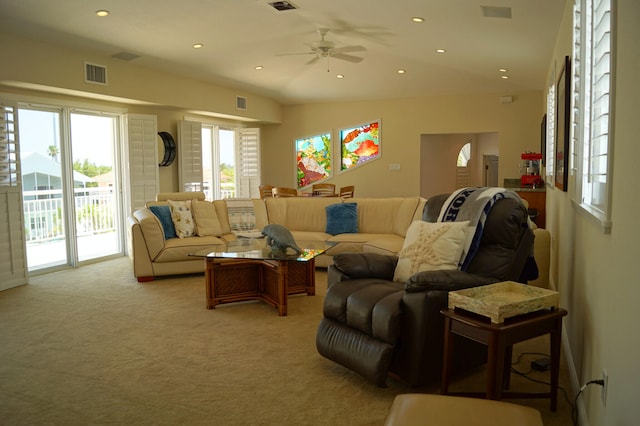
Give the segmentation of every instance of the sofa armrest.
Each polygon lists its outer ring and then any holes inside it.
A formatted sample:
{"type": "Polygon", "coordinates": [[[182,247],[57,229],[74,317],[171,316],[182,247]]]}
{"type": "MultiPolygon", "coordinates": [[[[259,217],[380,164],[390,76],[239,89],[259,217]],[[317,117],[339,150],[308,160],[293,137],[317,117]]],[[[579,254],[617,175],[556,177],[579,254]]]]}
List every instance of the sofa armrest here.
{"type": "Polygon", "coordinates": [[[419,272],[410,277],[405,286],[406,292],[412,293],[436,290],[441,291],[452,291],[484,285],[491,284],[499,281],[498,279],[485,277],[478,275],[458,270],[437,270],[435,271],[427,271],[419,272]]]}
{"type": "MultiPolygon", "coordinates": [[[[334,271],[334,277],[343,277],[338,280],[349,279],[366,278],[375,278],[388,280],[392,280],[397,262],[397,257],[372,253],[341,253],[333,256],[333,265],[331,265],[334,271]]],[[[330,281],[329,285],[334,283],[330,281]]]]}
{"type": "Polygon", "coordinates": [[[135,210],[132,214],[133,217],[139,224],[146,248],[150,259],[155,259],[165,246],[164,232],[158,218],[147,208],[140,208],[135,210]]]}

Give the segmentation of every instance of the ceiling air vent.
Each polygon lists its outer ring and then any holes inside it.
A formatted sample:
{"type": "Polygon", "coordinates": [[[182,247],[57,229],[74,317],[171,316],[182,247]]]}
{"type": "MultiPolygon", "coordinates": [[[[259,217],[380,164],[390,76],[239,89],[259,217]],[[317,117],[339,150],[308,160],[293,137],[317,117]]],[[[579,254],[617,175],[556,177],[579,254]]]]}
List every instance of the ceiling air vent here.
{"type": "Polygon", "coordinates": [[[489,6],[481,6],[481,9],[483,17],[492,18],[501,18],[512,19],[511,7],[489,6]]]}
{"type": "Polygon", "coordinates": [[[107,85],[107,71],[105,66],[89,63],[85,62],[85,82],[103,85],[107,85]]]}
{"type": "Polygon", "coordinates": [[[298,9],[298,7],[288,1],[278,1],[274,2],[269,2],[268,4],[272,7],[278,11],[286,11],[291,10],[298,9]]]}
{"type": "Polygon", "coordinates": [[[236,107],[238,110],[242,110],[246,111],[247,109],[247,98],[239,96],[237,96],[236,99],[236,107]]]}
{"type": "Polygon", "coordinates": [[[140,57],[140,56],[133,53],[123,51],[116,54],[112,55],[113,58],[119,59],[125,61],[131,61],[140,57]]]}

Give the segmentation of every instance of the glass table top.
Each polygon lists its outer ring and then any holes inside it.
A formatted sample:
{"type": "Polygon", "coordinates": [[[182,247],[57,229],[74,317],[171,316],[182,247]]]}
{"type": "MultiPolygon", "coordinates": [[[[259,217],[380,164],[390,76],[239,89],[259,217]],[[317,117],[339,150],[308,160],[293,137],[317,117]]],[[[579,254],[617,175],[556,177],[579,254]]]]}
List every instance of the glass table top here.
{"type": "Polygon", "coordinates": [[[197,251],[189,254],[189,256],[208,258],[252,259],[257,260],[280,260],[303,261],[308,261],[325,252],[325,247],[320,244],[298,244],[302,251],[300,254],[295,254],[291,248],[284,254],[277,255],[272,252],[271,248],[266,245],[266,239],[262,238],[239,238],[221,245],[214,245],[206,249],[197,251]]]}

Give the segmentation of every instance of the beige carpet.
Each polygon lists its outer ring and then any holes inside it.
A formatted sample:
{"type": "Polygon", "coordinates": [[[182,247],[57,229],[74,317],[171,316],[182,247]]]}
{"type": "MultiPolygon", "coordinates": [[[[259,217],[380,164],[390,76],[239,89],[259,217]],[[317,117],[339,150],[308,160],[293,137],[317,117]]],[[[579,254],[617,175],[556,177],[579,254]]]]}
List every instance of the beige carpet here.
{"type": "MultiPolygon", "coordinates": [[[[127,257],[33,278],[29,285],[0,292],[0,425],[83,425],[92,424],[151,425],[381,425],[396,394],[416,391],[438,393],[438,384],[419,390],[407,388],[392,379],[386,389],[373,386],[348,370],[319,356],[315,348],[315,331],[321,316],[321,307],[326,288],[326,272],[317,270],[317,296],[291,296],[288,317],[278,317],[275,309],[259,301],[224,305],[214,310],[205,310],[203,276],[169,278],[139,285],[133,277],[127,257]]],[[[541,410],[546,425],[570,425],[570,406],[561,394],[557,413],[550,413],[548,400],[511,400],[541,410]]],[[[451,388],[483,389],[483,370],[455,382],[451,388]]],[[[548,351],[546,339],[514,347],[514,357],[525,351],[548,351]]],[[[542,386],[514,376],[512,388],[520,390],[542,386]]],[[[536,356],[525,355],[522,370],[536,356]]],[[[566,388],[569,380],[563,372],[562,383],[566,388]]]]}

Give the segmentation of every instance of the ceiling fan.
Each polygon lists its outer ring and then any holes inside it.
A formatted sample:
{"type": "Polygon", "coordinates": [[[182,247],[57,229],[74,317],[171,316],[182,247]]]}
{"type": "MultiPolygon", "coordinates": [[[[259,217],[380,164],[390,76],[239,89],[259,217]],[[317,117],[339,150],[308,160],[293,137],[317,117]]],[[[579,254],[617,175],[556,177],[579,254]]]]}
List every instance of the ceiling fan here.
{"type": "Polygon", "coordinates": [[[366,48],[362,46],[346,46],[336,48],[334,42],[325,39],[325,37],[330,30],[327,28],[320,28],[317,30],[320,35],[320,40],[310,44],[311,50],[306,52],[280,54],[277,56],[298,55],[315,55],[307,64],[312,64],[323,58],[327,58],[327,71],[329,71],[329,59],[333,58],[355,63],[361,62],[364,58],[347,54],[347,52],[351,52],[366,51],[366,48]]]}

